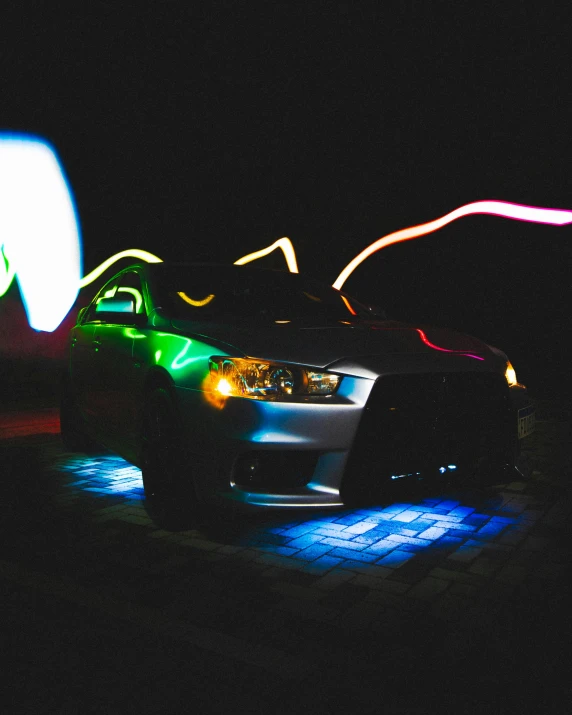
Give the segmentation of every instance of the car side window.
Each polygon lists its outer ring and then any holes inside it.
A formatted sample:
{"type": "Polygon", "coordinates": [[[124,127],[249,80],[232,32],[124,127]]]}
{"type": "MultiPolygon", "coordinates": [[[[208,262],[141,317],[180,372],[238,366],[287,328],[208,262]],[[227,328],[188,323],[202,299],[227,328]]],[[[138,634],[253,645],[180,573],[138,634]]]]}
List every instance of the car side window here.
{"type": "Polygon", "coordinates": [[[122,275],[117,291],[118,294],[128,294],[132,295],[135,301],[135,313],[141,315],[146,313],[141,278],[137,273],[131,271],[122,275]]]}
{"type": "Polygon", "coordinates": [[[88,323],[99,319],[96,312],[96,307],[100,299],[106,297],[113,297],[115,294],[119,285],[119,278],[115,278],[105,285],[92,302],[87,309],[85,317],[82,321],[82,324],[88,323]]]}

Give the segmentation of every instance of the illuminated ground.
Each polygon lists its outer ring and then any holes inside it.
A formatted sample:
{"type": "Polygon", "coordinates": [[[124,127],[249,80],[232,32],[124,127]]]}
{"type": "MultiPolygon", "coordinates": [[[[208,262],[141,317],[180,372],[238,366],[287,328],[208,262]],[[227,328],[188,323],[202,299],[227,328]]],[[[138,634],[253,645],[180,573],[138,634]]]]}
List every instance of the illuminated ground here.
{"type": "MultiPolygon", "coordinates": [[[[572,506],[564,473],[551,477],[547,470],[565,470],[553,460],[570,429],[564,421],[543,421],[528,448],[529,478],[496,487],[491,493],[447,493],[359,510],[263,513],[238,519],[216,514],[187,532],[171,533],[156,528],[144,510],[139,470],[110,454],[82,455],[64,453],[57,432],[57,413],[46,410],[0,416],[0,452],[7,467],[6,516],[1,542],[0,583],[6,590],[10,622],[27,631],[37,619],[21,615],[41,612],[58,634],[68,621],[81,630],[72,611],[82,608],[82,623],[103,619],[115,633],[103,637],[97,624],[93,649],[78,646],[76,671],[56,681],[63,695],[85,670],[104,669],[116,698],[128,697],[130,684],[109,673],[109,649],[130,652],[151,636],[162,644],[161,655],[148,654],[129,677],[145,680],[156,666],[169,673],[176,650],[181,663],[199,659],[203,682],[212,680],[227,697],[237,679],[245,682],[243,696],[273,712],[293,712],[301,692],[316,711],[353,708],[362,712],[387,712],[425,712],[426,702],[461,697],[465,711],[494,706],[489,712],[524,711],[532,701],[546,713],[571,692],[564,671],[569,655],[570,620],[565,606],[571,549],[569,523],[572,506]]],[[[16,698],[24,702],[39,694],[29,681],[26,658],[33,658],[35,672],[45,673],[47,665],[24,649],[18,654],[16,698]]],[[[44,657],[60,662],[55,646],[43,643],[44,657]]],[[[105,693],[97,689],[96,701],[106,708],[105,693]]],[[[150,695],[140,707],[143,713],[153,700],[150,695]]]]}

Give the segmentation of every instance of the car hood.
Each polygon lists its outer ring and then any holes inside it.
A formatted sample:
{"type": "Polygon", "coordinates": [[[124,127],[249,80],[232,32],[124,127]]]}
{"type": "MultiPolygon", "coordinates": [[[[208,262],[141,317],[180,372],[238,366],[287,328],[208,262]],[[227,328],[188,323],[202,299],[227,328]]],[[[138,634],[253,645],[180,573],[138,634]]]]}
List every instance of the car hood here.
{"type": "MultiPolygon", "coordinates": [[[[399,355],[424,356],[431,359],[463,358],[463,363],[470,359],[472,363],[498,361],[498,356],[483,342],[473,337],[447,329],[413,325],[396,321],[370,321],[345,325],[317,325],[297,323],[263,325],[208,323],[199,323],[173,319],[172,326],[177,330],[198,338],[214,340],[229,354],[252,357],[270,361],[282,361],[325,368],[345,359],[367,358],[388,359],[399,355]]],[[[367,359],[364,363],[372,363],[371,359],[367,359]]]]}

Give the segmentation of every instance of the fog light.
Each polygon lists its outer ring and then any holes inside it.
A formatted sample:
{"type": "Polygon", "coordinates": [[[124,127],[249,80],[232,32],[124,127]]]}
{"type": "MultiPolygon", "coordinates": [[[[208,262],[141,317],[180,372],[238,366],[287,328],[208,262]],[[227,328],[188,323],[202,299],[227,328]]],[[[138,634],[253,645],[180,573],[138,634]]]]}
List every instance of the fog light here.
{"type": "Polygon", "coordinates": [[[266,452],[249,452],[238,457],[233,470],[233,481],[236,485],[251,488],[265,488],[269,489],[282,488],[294,488],[306,486],[312,479],[319,456],[319,452],[279,451],[270,451],[266,452]]]}

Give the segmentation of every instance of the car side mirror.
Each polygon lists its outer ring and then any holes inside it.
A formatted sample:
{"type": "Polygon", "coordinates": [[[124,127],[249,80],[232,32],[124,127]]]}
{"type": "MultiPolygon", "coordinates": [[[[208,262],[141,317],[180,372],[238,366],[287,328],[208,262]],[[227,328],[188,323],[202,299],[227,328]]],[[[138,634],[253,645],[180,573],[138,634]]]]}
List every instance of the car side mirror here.
{"type": "Polygon", "coordinates": [[[134,295],[123,293],[120,295],[116,294],[116,296],[100,298],[96,306],[95,313],[95,317],[105,321],[139,325],[146,323],[147,319],[146,314],[136,314],[136,305],[134,295]]]}
{"type": "Polygon", "coordinates": [[[105,297],[98,300],[95,313],[120,313],[135,314],[135,301],[133,296],[124,294],[120,296],[105,297]]]}

